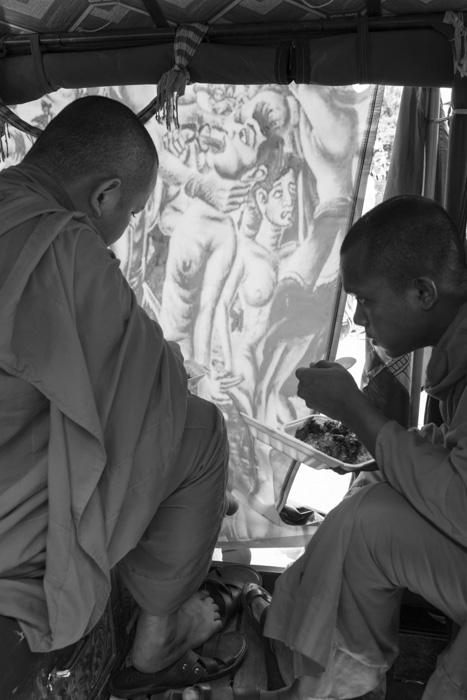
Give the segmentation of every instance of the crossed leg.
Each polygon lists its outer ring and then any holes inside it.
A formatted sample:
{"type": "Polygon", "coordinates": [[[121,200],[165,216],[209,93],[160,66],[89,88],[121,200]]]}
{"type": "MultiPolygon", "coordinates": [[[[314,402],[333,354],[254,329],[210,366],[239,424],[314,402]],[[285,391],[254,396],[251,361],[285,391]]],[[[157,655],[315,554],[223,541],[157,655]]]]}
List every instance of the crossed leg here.
{"type": "Polygon", "coordinates": [[[226,430],[221,413],[213,404],[194,396],[189,396],[185,429],[179,454],[165,489],[166,496],[158,508],[149,526],[136,547],[120,562],[119,569],[123,580],[141,609],[131,654],[132,664],[137,670],[148,673],[163,669],[182,657],[185,652],[198,646],[220,630],[221,624],[219,612],[211,597],[199,589],[209,569],[221,524],[226,510],[225,494],[229,451],[226,430]]]}

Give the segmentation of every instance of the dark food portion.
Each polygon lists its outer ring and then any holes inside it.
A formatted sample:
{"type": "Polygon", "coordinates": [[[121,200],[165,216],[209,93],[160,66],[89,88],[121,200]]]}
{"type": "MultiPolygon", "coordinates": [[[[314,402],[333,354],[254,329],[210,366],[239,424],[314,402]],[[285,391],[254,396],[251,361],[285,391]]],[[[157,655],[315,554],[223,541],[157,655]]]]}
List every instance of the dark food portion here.
{"type": "Polygon", "coordinates": [[[372,458],[370,454],[359,440],[357,436],[341,423],[330,419],[318,420],[311,416],[303,425],[296,430],[295,437],[326,454],[347,464],[357,464],[368,460],[372,458]]]}

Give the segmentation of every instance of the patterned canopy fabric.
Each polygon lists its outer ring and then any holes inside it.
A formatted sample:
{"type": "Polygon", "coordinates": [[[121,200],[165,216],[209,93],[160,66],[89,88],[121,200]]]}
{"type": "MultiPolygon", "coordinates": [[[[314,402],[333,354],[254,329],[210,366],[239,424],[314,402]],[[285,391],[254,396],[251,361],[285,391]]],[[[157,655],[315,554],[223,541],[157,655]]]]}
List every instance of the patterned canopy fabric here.
{"type": "Polygon", "coordinates": [[[102,2],[91,0],[74,0],[68,3],[61,0],[3,0],[0,7],[0,33],[4,34],[28,32],[92,32],[116,30],[152,29],[196,22],[218,25],[231,25],[251,23],[300,22],[327,19],[342,16],[377,14],[384,16],[439,13],[449,10],[460,11],[465,9],[465,0],[384,0],[376,2],[371,0],[186,0],[120,0],[102,2]]]}
{"type": "Polygon", "coordinates": [[[101,3],[94,0],[4,0],[0,5],[0,97],[5,105],[20,104],[34,100],[59,88],[93,88],[105,86],[157,84],[174,66],[174,42],[181,27],[206,26],[206,34],[189,63],[190,82],[218,84],[309,84],[332,85],[372,84],[450,87],[453,79],[453,60],[457,68],[464,59],[467,32],[463,20],[464,0],[182,0],[107,0],[101,3]]]}

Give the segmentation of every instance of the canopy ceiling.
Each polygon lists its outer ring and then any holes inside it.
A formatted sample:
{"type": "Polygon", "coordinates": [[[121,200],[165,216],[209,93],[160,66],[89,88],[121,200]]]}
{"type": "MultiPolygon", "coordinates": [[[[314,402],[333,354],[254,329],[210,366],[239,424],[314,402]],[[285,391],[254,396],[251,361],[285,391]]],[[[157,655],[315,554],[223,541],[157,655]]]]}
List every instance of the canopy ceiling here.
{"type": "Polygon", "coordinates": [[[191,81],[198,82],[250,84],[298,82],[331,85],[365,83],[450,87],[453,76],[452,41],[455,29],[443,21],[446,11],[459,12],[465,8],[464,0],[70,0],[1,0],[0,8],[0,98],[9,105],[30,101],[60,87],[93,87],[105,85],[157,83],[163,73],[173,67],[175,30],[182,24],[199,23],[210,25],[189,66],[191,81]]]}
{"type": "Polygon", "coordinates": [[[304,22],[363,14],[384,17],[418,14],[425,15],[449,10],[462,11],[465,7],[465,0],[259,0],[122,0],[118,2],[93,0],[2,0],[0,8],[0,24],[3,28],[2,34],[29,32],[94,32],[99,31],[149,29],[171,27],[186,23],[198,22],[231,29],[238,24],[258,23],[264,25],[275,22],[304,22]]]}

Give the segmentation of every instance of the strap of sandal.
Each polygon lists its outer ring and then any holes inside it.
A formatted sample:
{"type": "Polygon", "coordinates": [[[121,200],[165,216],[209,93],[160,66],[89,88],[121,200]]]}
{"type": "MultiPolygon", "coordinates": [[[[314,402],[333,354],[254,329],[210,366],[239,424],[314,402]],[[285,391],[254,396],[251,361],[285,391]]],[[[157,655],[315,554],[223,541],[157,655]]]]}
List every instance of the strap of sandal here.
{"type": "Polygon", "coordinates": [[[221,614],[225,614],[228,609],[229,605],[227,601],[232,601],[232,591],[221,579],[211,578],[207,577],[204,583],[205,588],[213,599],[215,603],[219,606],[221,614]]]}
{"type": "Polygon", "coordinates": [[[231,596],[231,592],[230,588],[236,588],[240,590],[243,588],[243,582],[233,579],[223,579],[221,575],[214,573],[220,570],[214,568],[207,576],[205,580],[205,584],[209,584],[210,581],[222,587],[227,590],[231,596]]]}
{"type": "MultiPolygon", "coordinates": [[[[203,678],[206,674],[207,666],[207,662],[212,660],[200,656],[192,651],[190,649],[178,662],[171,673],[176,673],[178,682],[181,674],[184,682],[188,686],[203,678]]],[[[167,678],[167,685],[170,685],[170,680],[167,678]]],[[[216,668],[219,666],[216,663],[216,668]]]]}
{"type": "Polygon", "coordinates": [[[228,565],[224,566],[219,566],[211,569],[206,578],[216,581],[221,581],[232,587],[242,590],[246,582],[242,577],[237,580],[231,572],[229,575],[229,570],[237,569],[238,572],[243,571],[247,573],[249,578],[253,577],[257,580],[255,582],[260,586],[262,582],[262,576],[253,567],[242,564],[236,564],[228,565]]]}
{"type": "Polygon", "coordinates": [[[214,657],[202,656],[198,657],[198,662],[209,674],[214,673],[232,665],[235,663],[235,657],[231,656],[227,656],[221,659],[214,657]]]}
{"type": "Polygon", "coordinates": [[[273,597],[263,588],[259,586],[256,588],[252,588],[247,591],[244,595],[245,602],[249,605],[253,599],[259,597],[266,601],[267,603],[271,603],[273,597]]]}

